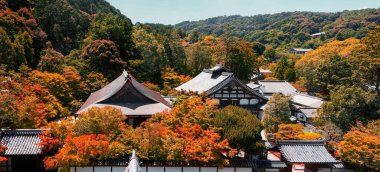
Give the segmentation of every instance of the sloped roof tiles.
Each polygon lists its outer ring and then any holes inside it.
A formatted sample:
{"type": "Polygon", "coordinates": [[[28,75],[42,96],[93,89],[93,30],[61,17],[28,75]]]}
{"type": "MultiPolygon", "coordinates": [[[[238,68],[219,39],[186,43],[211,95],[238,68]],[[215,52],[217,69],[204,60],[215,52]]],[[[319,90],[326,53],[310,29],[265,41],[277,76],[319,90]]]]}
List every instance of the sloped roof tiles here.
{"type": "Polygon", "coordinates": [[[278,142],[281,154],[286,161],[292,163],[310,163],[319,164],[323,163],[332,164],[337,164],[341,163],[341,162],[337,160],[329,153],[325,147],[325,142],[323,141],[315,141],[295,140],[280,140],[278,142]]]}
{"type": "Polygon", "coordinates": [[[100,107],[109,106],[121,109],[123,113],[129,116],[152,115],[158,112],[161,112],[165,110],[169,110],[171,108],[171,104],[167,101],[158,93],[137,82],[134,78],[125,71],[121,75],[109,84],[103,88],[91,94],[90,96],[76,113],[79,114],[86,111],[92,107],[100,107]]]}
{"type": "Polygon", "coordinates": [[[43,153],[40,146],[37,144],[41,142],[41,141],[38,135],[42,133],[43,130],[37,129],[19,129],[15,130],[7,129],[2,129],[0,139],[1,137],[1,144],[5,146],[7,148],[4,153],[5,156],[24,155],[39,155],[43,154],[43,153]]]}

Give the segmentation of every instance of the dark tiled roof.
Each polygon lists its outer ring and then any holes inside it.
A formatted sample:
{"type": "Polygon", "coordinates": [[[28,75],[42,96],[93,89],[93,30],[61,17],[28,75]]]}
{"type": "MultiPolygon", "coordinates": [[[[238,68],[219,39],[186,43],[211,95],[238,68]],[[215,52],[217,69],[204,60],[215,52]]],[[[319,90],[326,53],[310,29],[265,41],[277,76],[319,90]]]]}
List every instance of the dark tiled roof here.
{"type": "Polygon", "coordinates": [[[6,151],[4,153],[5,156],[20,155],[39,155],[43,154],[42,150],[41,149],[37,144],[41,142],[41,141],[38,135],[42,133],[42,130],[38,129],[20,129],[14,130],[2,129],[1,132],[1,144],[7,147],[6,151]]]}
{"type": "Polygon", "coordinates": [[[89,98],[85,102],[81,108],[75,114],[79,114],[94,106],[98,107],[111,106],[119,108],[127,115],[151,115],[164,110],[171,108],[171,104],[164,99],[160,94],[150,89],[136,81],[135,78],[130,75],[125,71],[119,76],[119,77],[103,88],[91,94],[89,98]]]}
{"type": "Polygon", "coordinates": [[[278,142],[280,150],[280,151],[285,160],[292,163],[316,163],[320,164],[322,163],[337,164],[341,162],[337,160],[326,150],[325,146],[325,142],[323,141],[310,141],[290,140],[282,140],[278,142]]]}

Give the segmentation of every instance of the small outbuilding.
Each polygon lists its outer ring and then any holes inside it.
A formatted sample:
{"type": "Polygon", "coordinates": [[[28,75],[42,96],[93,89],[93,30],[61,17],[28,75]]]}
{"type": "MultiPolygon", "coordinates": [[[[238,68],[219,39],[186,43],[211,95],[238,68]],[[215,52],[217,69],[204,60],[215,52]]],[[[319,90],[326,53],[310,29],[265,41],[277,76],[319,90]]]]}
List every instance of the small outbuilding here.
{"type": "Polygon", "coordinates": [[[321,140],[278,140],[278,146],[281,153],[282,159],[287,165],[289,171],[306,172],[306,171],[311,172],[322,172],[327,171],[331,172],[336,171],[343,171],[344,167],[341,161],[334,158],[328,151],[325,146],[325,141],[321,140]]]}
{"type": "Polygon", "coordinates": [[[25,172],[41,172],[45,171],[43,163],[44,153],[39,145],[38,145],[41,141],[39,137],[43,130],[39,129],[2,129],[0,136],[0,143],[7,148],[2,156],[6,157],[7,161],[0,164],[0,171],[25,172]]]}

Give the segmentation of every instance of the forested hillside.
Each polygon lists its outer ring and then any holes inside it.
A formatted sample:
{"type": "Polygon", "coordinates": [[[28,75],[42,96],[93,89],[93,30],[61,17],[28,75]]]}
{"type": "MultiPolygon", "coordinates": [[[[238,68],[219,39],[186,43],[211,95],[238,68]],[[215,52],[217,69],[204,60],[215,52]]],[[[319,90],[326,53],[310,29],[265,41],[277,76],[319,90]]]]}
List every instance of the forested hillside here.
{"type": "Polygon", "coordinates": [[[346,11],[334,13],[310,12],[286,12],[274,14],[258,15],[248,17],[244,16],[223,16],[211,18],[205,20],[188,22],[187,20],[174,26],[190,33],[197,32],[195,35],[203,34],[210,35],[219,36],[227,33],[231,36],[236,36],[251,42],[257,41],[264,44],[285,49],[296,47],[311,48],[315,48],[323,43],[324,39],[335,39],[342,40],[351,37],[362,38],[371,30],[380,24],[380,9],[365,9],[363,10],[346,11]],[[309,36],[319,32],[326,32],[325,37],[314,39],[309,36]]]}

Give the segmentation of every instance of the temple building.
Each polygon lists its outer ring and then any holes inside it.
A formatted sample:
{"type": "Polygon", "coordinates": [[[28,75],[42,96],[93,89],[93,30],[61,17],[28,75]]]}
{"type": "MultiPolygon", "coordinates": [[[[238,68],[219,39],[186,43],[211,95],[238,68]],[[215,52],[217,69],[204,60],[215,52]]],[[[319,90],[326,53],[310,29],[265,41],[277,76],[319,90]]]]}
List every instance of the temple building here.
{"type": "Polygon", "coordinates": [[[281,155],[282,160],[286,163],[288,167],[288,171],[307,172],[334,172],[345,171],[344,166],[341,161],[335,159],[328,151],[325,146],[325,141],[321,140],[279,140],[278,145],[281,155]]]}
{"type": "Polygon", "coordinates": [[[0,163],[0,171],[25,172],[40,172],[45,170],[43,163],[44,154],[40,146],[37,144],[41,142],[39,136],[43,130],[39,129],[2,129],[0,133],[0,143],[7,148],[2,156],[6,157],[7,161],[0,163]]]}
{"type": "Polygon", "coordinates": [[[248,109],[257,114],[261,109],[259,108],[267,102],[267,98],[257,92],[249,87],[233,75],[235,74],[229,72],[221,65],[217,65],[210,69],[205,69],[199,74],[191,80],[176,88],[174,88],[178,91],[193,92],[193,93],[204,94],[208,97],[213,98],[219,101],[220,107],[224,107],[230,105],[237,105],[248,109]]]}
{"type": "Polygon", "coordinates": [[[82,106],[76,113],[76,116],[83,112],[87,111],[90,107],[102,107],[109,106],[113,107],[118,108],[128,117],[127,122],[131,126],[135,127],[137,126],[156,113],[171,109],[171,104],[167,101],[158,93],[150,89],[136,81],[134,77],[129,74],[124,70],[121,75],[109,84],[103,88],[91,94],[82,106]]]}

